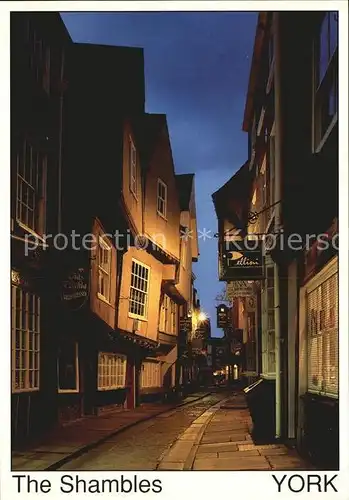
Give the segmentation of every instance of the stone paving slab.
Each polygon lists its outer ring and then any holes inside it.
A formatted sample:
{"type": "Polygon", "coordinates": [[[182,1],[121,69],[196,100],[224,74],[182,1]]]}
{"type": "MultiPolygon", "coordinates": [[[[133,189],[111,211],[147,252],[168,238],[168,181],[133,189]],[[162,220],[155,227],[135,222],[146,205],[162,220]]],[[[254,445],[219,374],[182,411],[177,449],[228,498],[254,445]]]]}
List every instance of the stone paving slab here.
{"type": "Polygon", "coordinates": [[[236,458],[250,456],[261,456],[258,450],[249,450],[243,451],[237,450],[235,451],[226,451],[218,452],[219,459],[220,458],[236,458]]]}
{"type": "Polygon", "coordinates": [[[199,452],[199,450],[196,454],[196,459],[200,459],[218,458],[219,454],[216,452],[199,452]]]}
{"type": "Polygon", "coordinates": [[[185,462],[186,459],[192,448],[193,444],[193,442],[181,441],[177,441],[169,450],[166,454],[164,458],[164,461],[169,462],[185,462]]]}
{"type": "Polygon", "coordinates": [[[178,462],[164,462],[164,461],[160,463],[157,469],[158,470],[165,470],[169,471],[174,470],[180,471],[184,470],[184,463],[178,462]]]}
{"type": "Polygon", "coordinates": [[[296,452],[289,450],[284,446],[284,447],[275,448],[267,449],[259,449],[259,451],[261,455],[270,456],[281,455],[285,455],[289,456],[292,455],[296,456],[296,452]]]}
{"type": "Polygon", "coordinates": [[[265,457],[259,456],[254,457],[219,458],[203,459],[198,458],[194,461],[193,470],[261,470],[270,470],[271,468],[268,462],[265,457]]]}
{"type": "Polygon", "coordinates": [[[203,453],[216,451],[217,453],[225,451],[238,451],[238,447],[235,443],[231,442],[226,442],[228,443],[216,443],[200,444],[198,448],[198,453],[203,453]]]}

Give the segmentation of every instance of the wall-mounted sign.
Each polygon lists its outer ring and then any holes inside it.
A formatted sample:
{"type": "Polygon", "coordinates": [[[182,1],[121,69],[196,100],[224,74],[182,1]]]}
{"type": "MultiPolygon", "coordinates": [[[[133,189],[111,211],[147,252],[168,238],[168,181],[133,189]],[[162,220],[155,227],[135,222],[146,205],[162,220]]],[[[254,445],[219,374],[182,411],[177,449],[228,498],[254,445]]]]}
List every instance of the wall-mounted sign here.
{"type": "Polygon", "coordinates": [[[226,289],[226,293],[229,299],[230,300],[231,300],[236,297],[249,297],[254,295],[253,282],[249,281],[243,281],[238,280],[227,283],[226,289]]]}
{"type": "Polygon", "coordinates": [[[229,325],[229,314],[230,310],[229,307],[224,304],[221,304],[217,306],[217,328],[227,328],[229,325]]]}
{"type": "Polygon", "coordinates": [[[182,317],[184,318],[180,318],[180,330],[184,331],[189,332],[192,330],[192,321],[190,317],[182,317]]]}
{"type": "Polygon", "coordinates": [[[22,275],[17,271],[13,270],[11,270],[11,280],[12,284],[19,286],[28,287],[29,285],[28,281],[24,279],[22,275]]]}
{"type": "Polygon", "coordinates": [[[83,268],[79,268],[68,276],[66,280],[63,281],[62,286],[62,295],[61,293],[62,300],[70,309],[75,310],[80,309],[84,305],[87,300],[89,293],[88,280],[88,276],[87,271],[83,268]]]}
{"type": "Polygon", "coordinates": [[[241,281],[260,280],[264,279],[264,264],[262,250],[262,243],[255,240],[247,241],[227,241],[222,244],[220,248],[220,253],[219,257],[221,262],[220,269],[220,280],[229,281],[241,281]]]}

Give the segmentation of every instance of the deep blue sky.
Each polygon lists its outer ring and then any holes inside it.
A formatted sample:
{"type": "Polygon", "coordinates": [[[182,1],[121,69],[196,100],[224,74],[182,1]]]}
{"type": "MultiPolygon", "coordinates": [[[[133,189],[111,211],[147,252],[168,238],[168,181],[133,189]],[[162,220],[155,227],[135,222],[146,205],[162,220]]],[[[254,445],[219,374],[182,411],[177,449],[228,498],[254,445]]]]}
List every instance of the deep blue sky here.
{"type": "MultiPolygon", "coordinates": [[[[241,130],[257,17],[257,13],[225,12],[114,13],[64,13],[62,17],[74,41],[144,48],[146,89],[146,112],[167,114],[176,173],[195,173],[198,230],[211,230],[211,237],[217,230],[217,222],[211,198],[211,194],[227,181],[247,159],[247,136],[241,130]]],[[[196,285],[203,308],[211,318],[212,333],[221,336],[221,331],[216,328],[216,295],[224,287],[218,282],[217,269],[217,239],[199,239],[200,254],[199,262],[193,265],[197,278],[196,285]]]]}

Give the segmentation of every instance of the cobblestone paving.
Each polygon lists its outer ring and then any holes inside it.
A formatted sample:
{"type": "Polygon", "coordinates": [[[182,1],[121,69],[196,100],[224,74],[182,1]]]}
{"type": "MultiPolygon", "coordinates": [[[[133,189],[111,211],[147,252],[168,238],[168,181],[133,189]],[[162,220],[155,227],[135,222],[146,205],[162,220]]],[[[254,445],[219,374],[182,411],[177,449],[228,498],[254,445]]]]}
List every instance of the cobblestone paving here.
{"type": "Polygon", "coordinates": [[[223,399],[226,395],[217,393],[208,396],[198,401],[165,413],[155,418],[139,424],[109,439],[101,445],[78,458],[69,462],[58,470],[155,470],[158,466],[162,456],[174,441],[203,413],[214,404],[223,399]]]}

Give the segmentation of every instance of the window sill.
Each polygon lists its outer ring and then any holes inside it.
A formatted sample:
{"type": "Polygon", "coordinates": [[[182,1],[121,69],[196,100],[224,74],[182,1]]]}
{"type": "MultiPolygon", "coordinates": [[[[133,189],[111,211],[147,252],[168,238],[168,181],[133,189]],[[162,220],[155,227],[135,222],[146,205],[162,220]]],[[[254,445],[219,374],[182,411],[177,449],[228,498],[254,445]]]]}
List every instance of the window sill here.
{"type": "Polygon", "coordinates": [[[129,312],[128,315],[128,317],[134,319],[138,319],[138,320],[147,322],[149,320],[146,317],[140,316],[129,312]]]}
{"type": "Polygon", "coordinates": [[[275,380],[276,378],[276,374],[274,373],[263,373],[259,376],[261,376],[261,378],[268,380],[275,380]]]}
{"type": "Polygon", "coordinates": [[[37,233],[19,220],[20,219],[16,219],[16,221],[19,227],[20,227],[28,233],[36,238],[41,242],[42,242],[44,247],[48,247],[48,245],[45,241],[45,238],[44,238],[37,233]]]}
{"type": "Polygon", "coordinates": [[[98,388],[97,390],[100,392],[113,391],[118,390],[122,390],[126,389],[126,386],[119,386],[117,387],[98,388]]]}
{"type": "Polygon", "coordinates": [[[79,394],[79,389],[68,389],[64,390],[62,389],[58,389],[58,393],[61,394],[79,394]]]}
{"type": "Polygon", "coordinates": [[[338,113],[336,113],[333,118],[330,124],[327,129],[322,138],[318,144],[315,149],[315,153],[319,153],[322,149],[327,140],[336,124],[338,123],[338,113]]]}
{"type": "Polygon", "coordinates": [[[40,390],[40,388],[28,388],[24,389],[12,389],[12,394],[16,394],[27,393],[39,392],[40,390]]]}
{"type": "Polygon", "coordinates": [[[157,210],[157,215],[161,217],[164,221],[168,222],[168,221],[167,217],[157,210]]]}
{"type": "Polygon", "coordinates": [[[108,305],[112,306],[111,302],[101,294],[98,292],[97,291],[97,296],[99,300],[100,300],[108,305]]]}
{"type": "Polygon", "coordinates": [[[133,197],[138,204],[138,198],[136,193],[130,188],[130,191],[133,197]]]}

